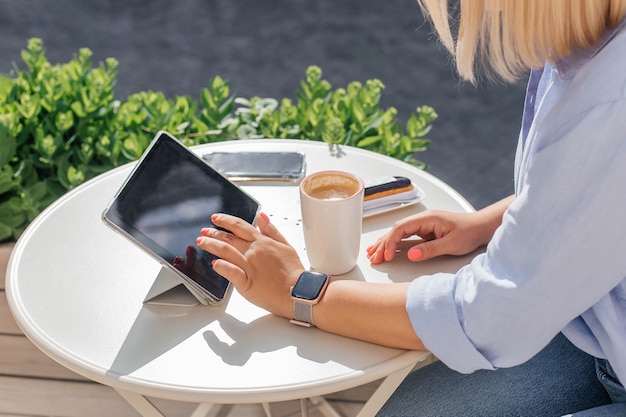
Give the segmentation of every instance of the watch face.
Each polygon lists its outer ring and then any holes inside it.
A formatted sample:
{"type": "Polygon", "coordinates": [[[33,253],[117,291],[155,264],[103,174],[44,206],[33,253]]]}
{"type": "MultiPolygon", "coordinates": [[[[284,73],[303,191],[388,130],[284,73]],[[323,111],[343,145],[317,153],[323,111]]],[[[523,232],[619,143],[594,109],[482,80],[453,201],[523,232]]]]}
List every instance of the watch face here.
{"type": "Polygon", "coordinates": [[[291,296],[293,297],[305,300],[316,300],[319,296],[328,278],[326,274],[315,272],[305,271],[299,278],[292,290],[291,296]]]}

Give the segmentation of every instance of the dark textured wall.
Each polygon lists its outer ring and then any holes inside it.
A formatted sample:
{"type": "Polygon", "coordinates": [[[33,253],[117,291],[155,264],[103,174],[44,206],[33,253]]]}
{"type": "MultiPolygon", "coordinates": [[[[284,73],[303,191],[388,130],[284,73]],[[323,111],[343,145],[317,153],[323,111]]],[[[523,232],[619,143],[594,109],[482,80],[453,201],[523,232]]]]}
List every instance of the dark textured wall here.
{"type": "Polygon", "coordinates": [[[96,62],[112,55],[120,62],[116,93],[120,98],[141,90],[162,90],[169,96],[184,94],[196,97],[212,75],[219,75],[228,80],[235,93],[242,96],[293,97],[307,66],[314,64],[322,68],[325,76],[335,87],[344,86],[350,81],[377,78],[384,82],[383,105],[396,107],[403,121],[416,107],[425,104],[433,106],[440,116],[430,136],[433,144],[418,158],[430,164],[429,171],[443,179],[464,195],[478,209],[512,192],[512,165],[521,116],[524,82],[509,86],[471,86],[460,83],[452,70],[449,57],[433,38],[429,25],[425,23],[415,0],[176,0],[82,0],[0,0],[0,72],[8,73],[14,63],[20,64],[20,52],[30,37],[41,37],[46,45],[48,58],[53,62],[67,62],[80,47],[91,48],[96,62]]]}

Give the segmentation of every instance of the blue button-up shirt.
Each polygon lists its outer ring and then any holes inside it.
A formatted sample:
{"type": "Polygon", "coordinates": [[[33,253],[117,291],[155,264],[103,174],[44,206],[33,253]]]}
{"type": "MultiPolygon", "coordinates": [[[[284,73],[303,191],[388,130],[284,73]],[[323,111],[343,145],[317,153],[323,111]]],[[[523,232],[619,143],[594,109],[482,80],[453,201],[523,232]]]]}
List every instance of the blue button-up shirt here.
{"type": "Polygon", "coordinates": [[[578,347],[596,357],[608,359],[622,382],[626,379],[626,22],[610,33],[595,47],[581,51],[531,74],[515,164],[515,200],[506,212],[486,251],[455,274],[438,274],[420,277],[412,282],[407,297],[407,310],[415,330],[429,350],[448,366],[461,372],[514,366],[532,358],[561,331],[578,347]]]}

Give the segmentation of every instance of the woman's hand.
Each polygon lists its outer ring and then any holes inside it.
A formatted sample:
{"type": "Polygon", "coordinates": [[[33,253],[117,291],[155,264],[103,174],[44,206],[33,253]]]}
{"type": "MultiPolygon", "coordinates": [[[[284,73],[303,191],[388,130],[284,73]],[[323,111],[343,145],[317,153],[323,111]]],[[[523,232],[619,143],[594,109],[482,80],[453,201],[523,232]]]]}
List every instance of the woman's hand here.
{"type": "Polygon", "coordinates": [[[396,222],[388,233],[381,237],[372,245],[366,249],[372,264],[377,264],[394,259],[400,242],[415,235],[421,239],[407,250],[407,256],[409,260],[414,261],[426,260],[441,255],[462,255],[467,254],[488,243],[496,229],[501,224],[503,213],[513,200],[513,195],[475,213],[459,213],[429,210],[396,222]]]}
{"type": "Polygon", "coordinates": [[[203,228],[196,242],[200,248],[219,257],[213,264],[214,270],[227,279],[235,286],[239,293],[251,302],[277,315],[288,318],[293,318],[290,290],[304,269],[295,250],[269,221],[267,216],[261,212],[257,221],[259,230],[243,220],[226,214],[214,214],[211,219],[216,226],[229,230],[232,234],[213,228],[203,228]]]}

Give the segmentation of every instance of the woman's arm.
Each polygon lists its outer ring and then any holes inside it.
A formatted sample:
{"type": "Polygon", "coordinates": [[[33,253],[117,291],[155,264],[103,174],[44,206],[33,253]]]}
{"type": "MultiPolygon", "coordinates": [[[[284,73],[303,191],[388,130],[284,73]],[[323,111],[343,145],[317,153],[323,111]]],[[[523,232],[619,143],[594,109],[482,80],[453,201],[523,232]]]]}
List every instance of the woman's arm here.
{"type": "MultiPolygon", "coordinates": [[[[239,218],[219,213],[211,218],[215,225],[230,230],[232,234],[212,228],[203,229],[197,243],[199,247],[219,257],[213,264],[215,271],[230,280],[240,294],[253,303],[276,315],[290,319],[294,318],[291,289],[304,269],[296,252],[262,213],[257,222],[259,230],[239,218]]],[[[313,307],[313,317],[317,326],[326,331],[383,345],[411,349],[424,349],[414,332],[406,311],[406,293],[409,283],[389,284],[377,284],[332,278],[328,288],[319,303],[313,307]]]]}
{"type": "Polygon", "coordinates": [[[425,350],[424,346],[414,331],[406,310],[406,296],[409,283],[379,284],[348,280],[332,280],[327,289],[321,301],[313,307],[313,314],[316,325],[323,330],[334,333],[387,346],[415,350],[425,350]]]}

